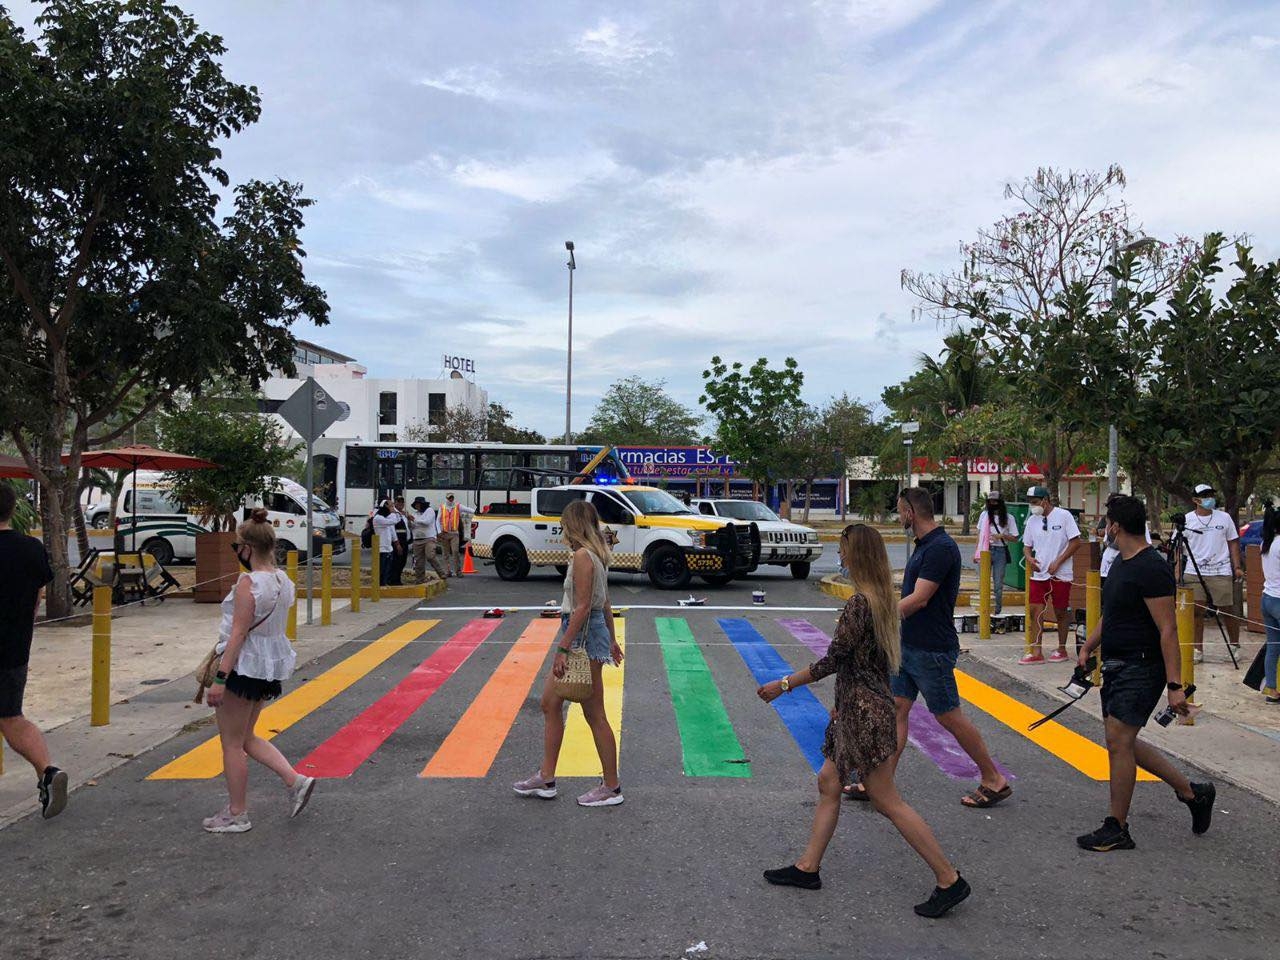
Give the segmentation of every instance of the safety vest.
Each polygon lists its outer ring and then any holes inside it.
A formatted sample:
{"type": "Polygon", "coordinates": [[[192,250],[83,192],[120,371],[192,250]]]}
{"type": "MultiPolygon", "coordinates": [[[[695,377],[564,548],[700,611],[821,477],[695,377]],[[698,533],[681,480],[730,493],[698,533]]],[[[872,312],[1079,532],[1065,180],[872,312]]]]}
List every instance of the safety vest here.
{"type": "Polygon", "coordinates": [[[444,532],[457,532],[460,528],[460,506],[455,504],[452,508],[444,507],[441,511],[441,515],[442,528],[444,532]]]}

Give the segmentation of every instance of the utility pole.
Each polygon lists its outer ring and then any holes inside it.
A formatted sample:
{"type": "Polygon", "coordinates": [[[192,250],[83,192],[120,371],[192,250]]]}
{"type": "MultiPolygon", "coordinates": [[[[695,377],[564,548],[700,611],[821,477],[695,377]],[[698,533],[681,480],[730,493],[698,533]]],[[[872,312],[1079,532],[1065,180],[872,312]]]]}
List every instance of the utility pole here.
{"type": "Polygon", "coordinates": [[[573,241],[566,241],[565,246],[569,256],[567,264],[569,280],[568,315],[568,334],[566,388],[566,415],[564,443],[568,444],[572,443],[571,411],[572,393],[572,358],[573,336],[573,295],[574,273],[576,266],[573,241]]]}

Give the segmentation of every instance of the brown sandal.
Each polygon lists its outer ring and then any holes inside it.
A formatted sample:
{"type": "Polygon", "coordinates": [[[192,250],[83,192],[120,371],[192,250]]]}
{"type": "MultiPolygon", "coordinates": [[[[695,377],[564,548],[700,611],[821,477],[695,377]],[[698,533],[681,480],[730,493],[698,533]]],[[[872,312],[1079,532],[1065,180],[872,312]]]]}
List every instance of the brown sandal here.
{"type": "Polygon", "coordinates": [[[1012,795],[1012,787],[1007,783],[1000,791],[994,791],[980,784],[975,790],[961,799],[962,805],[972,808],[981,809],[990,808],[1007,799],[1012,795]]]}

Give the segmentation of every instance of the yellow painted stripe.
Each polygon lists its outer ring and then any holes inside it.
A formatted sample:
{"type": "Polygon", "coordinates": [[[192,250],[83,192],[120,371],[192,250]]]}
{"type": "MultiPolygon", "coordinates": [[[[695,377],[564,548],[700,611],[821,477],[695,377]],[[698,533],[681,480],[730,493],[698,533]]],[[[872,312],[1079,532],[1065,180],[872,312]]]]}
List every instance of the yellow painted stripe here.
{"type": "MultiPolygon", "coordinates": [[[[570,704],[565,735],[556,772],[557,777],[599,778],[603,773],[592,735],[579,705],[570,704]]],[[[617,667],[607,664],[603,669],[604,694],[606,714],[618,745],[620,758],[621,745],[625,659],[622,666],[617,667]]],[[[615,617],[615,630],[619,645],[625,649],[625,620],[615,617]]]]}
{"type": "MultiPolygon", "coordinates": [[[[440,622],[436,620],[413,620],[397,627],[294,691],[265,707],[260,715],[257,730],[258,736],[268,740],[301,720],[327,703],[440,622]]],[[[223,760],[220,739],[215,736],[150,775],[148,780],[210,779],[223,773],[223,760]]]]}
{"type": "MultiPolygon", "coordinates": [[[[1032,708],[957,669],[955,675],[960,695],[965,700],[1092,779],[1102,781],[1109,781],[1109,763],[1107,749],[1053,720],[1031,731],[1026,728],[1043,715],[1032,708]]],[[[1138,772],[1138,781],[1157,781],[1155,776],[1140,768],[1138,772]]]]}

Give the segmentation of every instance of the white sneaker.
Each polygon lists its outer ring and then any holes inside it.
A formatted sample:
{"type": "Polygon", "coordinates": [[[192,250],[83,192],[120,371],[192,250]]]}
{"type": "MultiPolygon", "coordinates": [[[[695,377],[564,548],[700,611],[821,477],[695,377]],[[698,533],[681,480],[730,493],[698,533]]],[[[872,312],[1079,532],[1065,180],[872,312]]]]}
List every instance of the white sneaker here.
{"type": "Polygon", "coordinates": [[[301,775],[292,787],[288,789],[291,801],[291,811],[289,817],[293,818],[300,814],[307,805],[314,789],[316,782],[315,778],[301,775]]]}
{"type": "Polygon", "coordinates": [[[252,826],[246,811],[236,815],[232,815],[228,806],[216,815],[203,819],[203,828],[206,832],[215,833],[241,833],[249,831],[252,826]]]}

